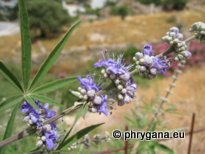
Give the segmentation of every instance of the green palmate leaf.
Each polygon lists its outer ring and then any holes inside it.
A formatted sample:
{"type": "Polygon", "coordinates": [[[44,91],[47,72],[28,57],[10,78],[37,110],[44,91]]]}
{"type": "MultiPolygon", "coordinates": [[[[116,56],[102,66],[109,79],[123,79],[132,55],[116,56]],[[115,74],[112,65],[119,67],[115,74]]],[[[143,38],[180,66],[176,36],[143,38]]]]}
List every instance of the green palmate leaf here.
{"type": "Polygon", "coordinates": [[[30,37],[29,28],[28,15],[25,3],[25,0],[18,0],[19,8],[20,25],[21,31],[21,46],[22,64],[22,68],[23,78],[24,88],[27,88],[29,82],[31,71],[31,41],[30,37]]]}
{"type": "Polygon", "coordinates": [[[68,31],[63,38],[57,45],[49,55],[40,68],[37,73],[32,82],[30,87],[32,88],[35,84],[41,80],[42,80],[42,79],[48,71],[53,65],[56,61],[60,54],[63,48],[69,37],[77,26],[78,26],[80,22],[76,22],[68,31]]]}
{"type": "Polygon", "coordinates": [[[51,104],[52,105],[61,106],[61,104],[56,101],[55,100],[43,95],[35,94],[31,94],[30,97],[34,100],[38,100],[42,102],[51,104]]]}
{"type": "Polygon", "coordinates": [[[19,81],[18,80],[10,70],[5,66],[3,62],[0,61],[0,72],[4,77],[5,78],[13,85],[22,91],[23,91],[22,87],[19,81]]]}
{"type": "Polygon", "coordinates": [[[11,136],[14,124],[16,113],[19,106],[19,104],[17,104],[14,108],[11,114],[9,121],[8,121],[6,129],[4,135],[3,140],[11,136]]]}
{"type": "Polygon", "coordinates": [[[168,147],[162,144],[158,143],[155,144],[155,149],[157,149],[166,153],[167,154],[174,154],[174,151],[168,147]]]}
{"type": "Polygon", "coordinates": [[[40,86],[32,91],[35,93],[39,93],[38,94],[44,93],[48,93],[64,87],[67,86],[72,83],[76,80],[76,77],[69,77],[67,78],[58,80],[52,81],[42,85],[43,86],[40,86]]]}
{"type": "MultiPolygon", "coordinates": [[[[5,132],[3,138],[3,140],[11,136],[12,134],[13,129],[16,115],[17,109],[18,111],[19,104],[17,104],[13,110],[11,114],[10,118],[7,124],[5,132]]],[[[1,149],[0,148],[0,153],[4,153],[5,148],[1,149]]]]}
{"type": "Polygon", "coordinates": [[[89,126],[79,131],[75,134],[66,140],[64,142],[61,146],[58,147],[59,150],[63,148],[65,146],[69,144],[71,144],[75,142],[87,134],[94,129],[102,125],[104,123],[99,123],[101,124],[97,124],[89,126]]]}
{"type": "Polygon", "coordinates": [[[23,98],[23,96],[19,95],[15,96],[14,96],[6,99],[5,101],[1,102],[0,107],[0,113],[4,113],[2,112],[9,108],[12,107],[17,104],[22,102],[23,98]]]}
{"type": "Polygon", "coordinates": [[[78,120],[78,119],[86,114],[88,110],[88,105],[86,104],[80,108],[82,109],[78,111],[74,121],[71,127],[64,137],[63,139],[59,144],[58,148],[57,149],[62,146],[67,138],[70,134],[78,120]]]}

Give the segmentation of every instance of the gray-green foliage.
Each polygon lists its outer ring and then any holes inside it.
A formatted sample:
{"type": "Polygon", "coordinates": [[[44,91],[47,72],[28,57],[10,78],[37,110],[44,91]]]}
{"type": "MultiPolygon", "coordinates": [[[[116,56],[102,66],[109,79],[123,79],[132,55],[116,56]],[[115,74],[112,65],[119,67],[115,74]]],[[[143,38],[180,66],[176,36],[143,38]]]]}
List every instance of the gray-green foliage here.
{"type": "Polygon", "coordinates": [[[113,6],[111,10],[111,14],[113,15],[117,15],[122,17],[121,18],[123,21],[127,15],[128,16],[130,13],[129,7],[125,5],[121,5],[123,6],[113,6]]]}
{"type": "Polygon", "coordinates": [[[172,9],[177,10],[181,10],[185,8],[187,3],[188,3],[189,0],[162,0],[162,2],[161,2],[164,9],[167,10],[174,10],[172,9]]]}
{"type": "Polygon", "coordinates": [[[8,21],[13,21],[17,19],[19,17],[17,15],[18,9],[17,5],[16,5],[12,7],[6,6],[0,6],[0,20],[6,21],[10,20],[8,21]]]}
{"type": "Polygon", "coordinates": [[[163,7],[165,11],[166,10],[180,10],[184,9],[189,0],[135,0],[141,3],[150,5],[151,4],[159,5],[163,7]]]}
{"type": "Polygon", "coordinates": [[[62,29],[63,26],[71,21],[71,19],[69,16],[67,11],[63,9],[61,2],[58,0],[28,0],[28,10],[29,16],[30,28],[32,31],[32,36],[35,37],[45,37],[52,36],[57,33],[59,33],[62,29]]]}

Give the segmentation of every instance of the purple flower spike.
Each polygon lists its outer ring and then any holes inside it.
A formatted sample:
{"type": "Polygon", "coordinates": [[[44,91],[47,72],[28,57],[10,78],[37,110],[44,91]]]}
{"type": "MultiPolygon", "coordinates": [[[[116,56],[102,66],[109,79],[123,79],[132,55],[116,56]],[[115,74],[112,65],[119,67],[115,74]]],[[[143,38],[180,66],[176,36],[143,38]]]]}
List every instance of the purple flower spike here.
{"type": "MultiPolygon", "coordinates": [[[[101,60],[94,65],[96,67],[101,67],[103,68],[101,72],[103,74],[104,78],[109,78],[115,85],[117,89],[116,96],[117,96],[118,104],[118,105],[122,105],[126,103],[129,103],[133,98],[136,91],[136,88],[134,88],[130,91],[126,89],[132,84],[133,84],[133,87],[136,87],[136,84],[134,84],[132,77],[129,71],[130,70],[132,66],[125,66],[123,63],[122,56],[119,56],[116,60],[109,58],[104,59],[106,60],[101,60]]],[[[150,45],[146,45],[144,50],[145,54],[152,54],[152,48],[150,45]]]]}
{"type": "Polygon", "coordinates": [[[48,109],[48,104],[43,105],[37,100],[36,99],[35,103],[39,109],[37,110],[33,108],[30,104],[25,101],[26,102],[23,102],[21,110],[26,115],[24,119],[24,121],[27,121],[31,126],[35,127],[37,131],[40,135],[39,137],[40,139],[38,140],[36,145],[39,147],[43,145],[46,145],[46,147],[48,150],[52,150],[55,146],[58,136],[56,124],[55,122],[49,123],[51,124],[43,125],[43,123],[44,121],[49,119],[56,115],[57,114],[53,111],[48,109]]]}
{"type": "Polygon", "coordinates": [[[143,48],[143,52],[142,50],[143,55],[147,55],[152,56],[153,54],[153,50],[152,45],[148,44],[146,44],[143,48]]]}
{"type": "Polygon", "coordinates": [[[97,85],[94,81],[94,80],[91,76],[87,75],[86,78],[77,77],[80,82],[81,86],[79,87],[78,88],[79,92],[79,96],[83,101],[91,103],[90,104],[89,108],[91,112],[95,112],[104,113],[106,115],[108,115],[107,101],[107,97],[103,95],[99,95],[98,92],[100,91],[101,87],[97,85]]]}

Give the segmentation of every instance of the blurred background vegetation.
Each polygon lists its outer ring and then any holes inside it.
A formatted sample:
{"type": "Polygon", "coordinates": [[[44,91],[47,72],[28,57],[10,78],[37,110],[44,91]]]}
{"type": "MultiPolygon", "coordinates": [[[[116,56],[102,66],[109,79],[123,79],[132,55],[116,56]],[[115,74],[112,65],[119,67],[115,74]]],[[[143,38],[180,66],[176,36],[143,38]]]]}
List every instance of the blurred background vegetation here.
{"type": "MultiPolygon", "coordinates": [[[[171,26],[178,26],[187,38],[190,34],[187,30],[193,22],[200,21],[205,22],[205,0],[27,0],[30,23],[30,29],[33,43],[32,50],[32,65],[34,66],[33,75],[41,63],[72,23],[79,19],[83,21],[80,27],[74,33],[67,44],[60,58],[55,66],[49,72],[49,77],[45,80],[51,80],[55,78],[62,78],[69,75],[83,75],[87,73],[94,73],[93,64],[97,61],[100,56],[100,51],[107,50],[116,53],[124,54],[127,63],[132,60],[132,56],[142,48],[145,43],[152,43],[156,53],[164,51],[167,47],[166,43],[161,42],[161,38],[171,26]]],[[[197,112],[197,118],[196,127],[203,126],[205,108],[204,104],[205,96],[205,69],[204,65],[205,59],[205,45],[193,40],[190,44],[190,49],[193,54],[193,58],[189,62],[171,98],[172,105],[168,104],[167,108],[171,107],[176,109],[175,114],[169,113],[163,121],[162,126],[169,128],[179,128],[189,126],[192,112],[197,112]]],[[[123,128],[128,122],[124,116],[132,116],[132,110],[136,104],[140,104],[144,107],[151,102],[156,101],[156,97],[164,94],[164,89],[168,86],[168,82],[175,67],[173,64],[173,68],[169,70],[165,77],[159,77],[151,81],[143,79],[137,76],[135,80],[139,86],[136,99],[133,103],[114,110],[112,115],[108,118],[101,115],[94,120],[90,114],[86,115],[86,118],[81,120],[78,125],[79,129],[92,123],[107,122],[101,129],[110,131],[117,127],[115,126],[123,128]]],[[[20,40],[18,20],[18,13],[17,0],[0,0],[0,58],[7,63],[16,74],[21,71],[17,69],[20,64],[20,40]]],[[[77,82],[72,86],[53,93],[48,96],[57,100],[64,105],[62,108],[71,106],[75,98],[68,93],[68,89],[77,88],[78,84],[77,82]]],[[[7,97],[15,94],[16,92],[4,79],[0,77],[0,100],[4,100],[7,97]]],[[[193,149],[193,153],[203,153],[205,150],[204,144],[205,134],[195,137],[193,149]]],[[[174,148],[177,153],[184,153],[183,149],[186,149],[186,141],[173,141],[165,143],[174,148]]],[[[0,135],[3,132],[8,118],[6,115],[0,117],[0,135]]],[[[64,122],[65,128],[69,128],[72,123],[73,116],[65,118],[64,122]]],[[[26,146],[17,145],[11,148],[10,154],[13,149],[21,151],[25,151],[26,146]]],[[[143,114],[140,108],[136,112],[143,114]]],[[[32,146],[29,142],[25,142],[28,146],[32,146]]],[[[23,117],[18,117],[19,123],[23,117]]],[[[16,131],[22,130],[20,126],[16,131]]]]}

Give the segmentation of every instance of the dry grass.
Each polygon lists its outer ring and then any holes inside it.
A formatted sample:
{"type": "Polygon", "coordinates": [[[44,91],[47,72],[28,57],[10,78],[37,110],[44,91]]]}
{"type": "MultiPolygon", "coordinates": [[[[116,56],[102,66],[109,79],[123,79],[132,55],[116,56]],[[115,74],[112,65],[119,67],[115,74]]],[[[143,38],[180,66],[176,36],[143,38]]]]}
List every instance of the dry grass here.
{"type": "MultiPolygon", "coordinates": [[[[56,74],[62,71],[71,74],[76,73],[76,68],[83,66],[88,58],[94,59],[94,55],[90,48],[97,46],[96,51],[103,50],[99,46],[120,45],[126,45],[139,44],[139,46],[148,42],[155,42],[160,40],[160,39],[171,26],[175,26],[178,24],[183,25],[184,29],[188,30],[187,29],[193,22],[198,21],[205,21],[203,15],[205,12],[205,4],[199,8],[195,8],[192,10],[187,10],[179,12],[164,13],[160,13],[151,15],[145,15],[131,16],[127,17],[125,21],[123,21],[118,17],[113,17],[105,20],[99,21],[87,22],[83,22],[77,30],[74,33],[68,42],[63,52],[66,54],[69,53],[70,49],[74,49],[79,48],[83,50],[82,52],[71,52],[76,55],[67,54],[69,56],[62,56],[55,67],[50,71],[56,74]],[[70,65],[66,67],[65,63],[70,65]]],[[[0,37],[0,58],[18,63],[20,62],[20,36],[18,35],[12,36],[0,37]]],[[[49,39],[41,41],[47,52],[45,54],[39,47],[38,43],[34,43],[32,47],[33,48],[32,57],[35,64],[37,64],[33,66],[38,66],[49,52],[52,50],[55,45],[59,40],[59,37],[54,39],[49,39]]]]}
{"type": "MultiPolygon", "coordinates": [[[[205,21],[203,15],[205,12],[205,6],[201,6],[200,8],[196,8],[192,10],[188,10],[180,12],[162,13],[155,14],[151,15],[143,15],[133,16],[127,17],[125,21],[123,21],[119,18],[115,17],[100,21],[84,22],[74,33],[67,44],[65,50],[75,47],[81,46],[86,48],[97,45],[122,44],[135,44],[139,43],[140,44],[148,42],[155,42],[159,40],[171,26],[176,26],[176,24],[184,25],[184,28],[188,28],[193,22],[200,21],[205,21]],[[101,38],[92,39],[91,36],[96,34],[101,38]],[[172,20],[172,18],[178,20],[170,22],[169,20],[172,20]]],[[[0,57],[8,56],[9,58],[10,53],[14,52],[12,48],[15,48],[17,53],[19,53],[20,45],[20,41],[19,36],[10,36],[6,37],[1,37],[0,45],[1,51],[0,57]]],[[[54,39],[44,40],[43,39],[43,43],[49,52],[53,48],[54,44],[58,43],[59,38],[54,39]]],[[[34,44],[33,48],[38,54],[39,50],[38,47],[34,44]]]]}
{"type": "MultiPolygon", "coordinates": [[[[174,129],[177,128],[183,128],[186,126],[190,126],[191,122],[191,117],[193,112],[196,113],[196,119],[195,128],[200,128],[205,127],[204,121],[205,119],[204,115],[205,111],[205,67],[202,68],[196,69],[194,69],[194,68],[181,75],[181,76],[177,82],[177,87],[173,90],[174,94],[170,97],[170,102],[174,104],[176,106],[177,110],[177,114],[166,114],[163,118],[164,125],[168,128],[174,129]]],[[[192,152],[192,153],[203,154],[204,154],[205,148],[205,132],[202,132],[202,133],[194,135],[193,139],[192,152]]],[[[165,142],[166,144],[174,149],[177,154],[182,152],[182,154],[187,153],[188,143],[188,138],[187,136],[185,140],[174,140],[165,142]]],[[[160,91],[162,91],[168,86],[168,82],[166,80],[157,83],[153,83],[152,88],[151,88],[147,91],[143,91],[142,93],[147,96],[146,99],[149,100],[153,97],[154,97],[155,93],[156,87],[160,87],[160,91]]]]}

